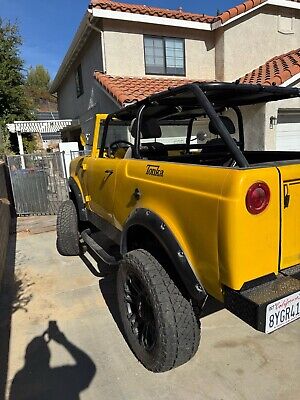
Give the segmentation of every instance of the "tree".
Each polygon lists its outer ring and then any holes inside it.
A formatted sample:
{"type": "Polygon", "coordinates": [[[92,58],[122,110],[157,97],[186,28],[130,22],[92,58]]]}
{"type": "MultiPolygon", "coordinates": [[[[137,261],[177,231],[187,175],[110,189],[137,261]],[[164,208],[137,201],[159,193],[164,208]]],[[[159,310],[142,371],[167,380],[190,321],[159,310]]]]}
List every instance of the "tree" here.
{"type": "Polygon", "coordinates": [[[45,92],[49,92],[50,84],[50,75],[47,69],[42,65],[37,65],[35,68],[31,67],[29,69],[27,78],[26,83],[28,87],[33,88],[42,92],[47,91],[45,92]]]}
{"type": "Polygon", "coordinates": [[[36,111],[37,110],[41,110],[46,111],[47,109],[51,111],[56,110],[57,106],[56,98],[50,94],[49,90],[51,82],[50,75],[47,69],[42,65],[38,65],[35,67],[30,67],[27,75],[26,84],[26,91],[27,95],[31,100],[36,111]]]}
{"type": "Polygon", "coordinates": [[[32,114],[29,100],[25,93],[24,85],[25,81],[22,73],[24,64],[20,56],[19,51],[22,42],[17,25],[9,22],[4,22],[0,17],[0,135],[2,136],[0,152],[5,152],[9,151],[8,140],[8,133],[6,129],[6,124],[11,123],[15,120],[25,120],[32,119],[33,115],[32,114]]]}

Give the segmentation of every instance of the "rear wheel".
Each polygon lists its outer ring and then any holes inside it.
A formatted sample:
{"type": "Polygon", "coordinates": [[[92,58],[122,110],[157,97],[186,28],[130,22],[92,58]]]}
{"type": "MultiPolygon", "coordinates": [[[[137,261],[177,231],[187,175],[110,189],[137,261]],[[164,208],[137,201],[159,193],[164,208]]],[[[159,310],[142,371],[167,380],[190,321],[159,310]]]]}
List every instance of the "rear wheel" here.
{"type": "Polygon", "coordinates": [[[78,218],[76,208],[72,200],[68,200],[63,202],[58,212],[57,219],[57,241],[56,243],[58,252],[64,256],[76,256],[80,254],[79,234],[78,229],[78,218]]]}
{"type": "Polygon", "coordinates": [[[120,265],[117,282],[118,299],[121,317],[129,345],[140,362],[149,370],[156,372],[162,372],[170,370],[186,362],[192,358],[198,349],[200,338],[200,323],[193,308],[191,301],[184,296],[157,260],[148,252],[142,249],[137,249],[126,254],[120,265]]]}

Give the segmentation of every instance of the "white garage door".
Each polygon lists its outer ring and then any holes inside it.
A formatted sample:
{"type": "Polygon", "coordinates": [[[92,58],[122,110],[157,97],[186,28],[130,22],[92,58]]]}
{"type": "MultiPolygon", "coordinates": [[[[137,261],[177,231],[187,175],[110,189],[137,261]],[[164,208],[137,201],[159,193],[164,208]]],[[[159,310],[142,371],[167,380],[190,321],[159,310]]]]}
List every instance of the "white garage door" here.
{"type": "Polygon", "coordinates": [[[279,110],[278,114],[278,118],[276,130],[276,150],[289,151],[300,151],[300,110],[279,110]]]}

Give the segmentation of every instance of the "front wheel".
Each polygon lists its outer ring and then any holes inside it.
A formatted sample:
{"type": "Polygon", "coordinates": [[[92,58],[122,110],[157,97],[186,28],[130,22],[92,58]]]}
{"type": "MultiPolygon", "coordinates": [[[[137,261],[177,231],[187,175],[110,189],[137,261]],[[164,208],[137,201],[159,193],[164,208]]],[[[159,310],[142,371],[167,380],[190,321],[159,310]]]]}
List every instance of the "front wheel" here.
{"type": "Polygon", "coordinates": [[[200,338],[200,323],[196,315],[190,300],[184,296],[157,260],[148,252],[142,249],[130,251],[125,255],[120,265],[117,281],[118,302],[125,333],[129,344],[136,357],[147,369],[156,372],[165,372],[185,363],[191,359],[198,349],[200,338]]]}
{"type": "Polygon", "coordinates": [[[77,211],[73,201],[69,200],[63,202],[59,209],[57,217],[57,239],[56,243],[59,254],[66,256],[76,256],[80,254],[80,248],[78,226],[78,220],[77,211]]]}

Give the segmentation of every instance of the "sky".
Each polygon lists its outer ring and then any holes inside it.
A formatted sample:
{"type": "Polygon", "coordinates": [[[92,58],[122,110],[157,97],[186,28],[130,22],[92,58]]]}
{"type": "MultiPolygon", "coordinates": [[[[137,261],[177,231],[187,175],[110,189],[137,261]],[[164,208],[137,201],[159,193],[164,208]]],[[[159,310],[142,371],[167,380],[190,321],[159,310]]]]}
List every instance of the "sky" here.
{"type": "MultiPolygon", "coordinates": [[[[23,44],[20,50],[26,68],[40,64],[44,65],[48,70],[53,79],[69,46],[89,4],[89,0],[4,0],[0,0],[0,18],[13,22],[17,22],[23,40],[23,44]]],[[[181,7],[186,11],[216,15],[217,10],[223,11],[241,2],[237,0],[200,0],[196,1],[188,0],[124,0],[124,2],[174,9],[181,7]]]]}

